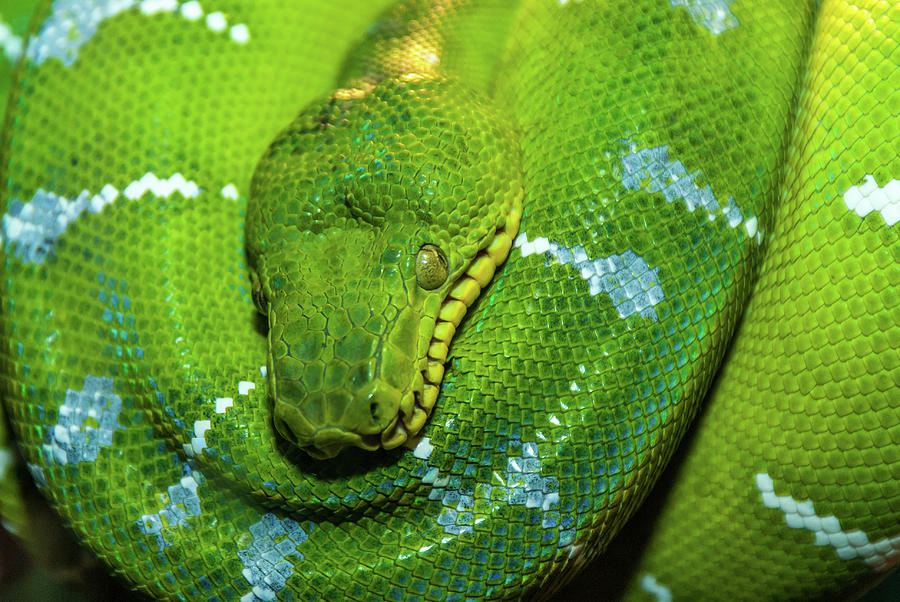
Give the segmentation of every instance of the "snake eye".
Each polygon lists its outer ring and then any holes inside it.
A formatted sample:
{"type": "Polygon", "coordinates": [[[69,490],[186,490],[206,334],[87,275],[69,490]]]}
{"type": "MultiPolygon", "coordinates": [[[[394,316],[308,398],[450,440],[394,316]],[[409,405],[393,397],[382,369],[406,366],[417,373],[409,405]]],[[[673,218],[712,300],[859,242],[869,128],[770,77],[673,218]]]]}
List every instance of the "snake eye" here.
{"type": "Polygon", "coordinates": [[[431,244],[424,244],[419,250],[416,257],[416,277],[418,285],[425,290],[432,290],[437,288],[443,284],[447,279],[448,275],[448,265],[446,257],[443,252],[438,246],[431,244]]]}
{"type": "Polygon", "coordinates": [[[259,279],[254,277],[252,280],[252,289],[251,294],[253,302],[258,312],[264,316],[268,316],[267,309],[267,301],[260,282],[259,279]]]}

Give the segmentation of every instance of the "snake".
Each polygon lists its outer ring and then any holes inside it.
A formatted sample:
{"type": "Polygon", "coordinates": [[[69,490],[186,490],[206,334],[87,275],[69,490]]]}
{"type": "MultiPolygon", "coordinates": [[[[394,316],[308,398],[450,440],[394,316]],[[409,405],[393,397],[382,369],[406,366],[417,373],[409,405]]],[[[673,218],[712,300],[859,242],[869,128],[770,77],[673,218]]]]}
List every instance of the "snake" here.
{"type": "MultiPolygon", "coordinates": [[[[591,588],[614,600],[802,599],[855,595],[900,563],[900,158],[900,7],[883,1],[577,0],[230,1],[224,0],[46,0],[37,6],[13,86],[2,139],[3,255],[0,379],[8,427],[0,475],[30,477],[76,537],[132,588],[156,598],[179,600],[367,599],[446,600],[576,597],[591,588]]],[[[5,484],[0,501],[6,528],[27,538],[29,530],[5,484]]]]}

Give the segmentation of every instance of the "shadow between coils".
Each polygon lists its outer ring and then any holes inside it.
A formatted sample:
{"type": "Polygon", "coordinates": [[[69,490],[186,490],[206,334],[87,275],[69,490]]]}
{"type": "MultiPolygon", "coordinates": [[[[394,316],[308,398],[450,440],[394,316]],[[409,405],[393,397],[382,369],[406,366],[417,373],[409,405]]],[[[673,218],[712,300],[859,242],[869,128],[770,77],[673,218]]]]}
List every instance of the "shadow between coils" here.
{"type": "Polygon", "coordinates": [[[407,449],[403,447],[392,450],[383,450],[369,451],[358,448],[346,448],[333,458],[322,460],[315,459],[293,445],[275,429],[274,423],[270,421],[270,425],[277,437],[277,450],[284,459],[294,465],[302,472],[323,480],[336,480],[345,479],[352,476],[365,474],[383,468],[395,465],[407,449]]]}

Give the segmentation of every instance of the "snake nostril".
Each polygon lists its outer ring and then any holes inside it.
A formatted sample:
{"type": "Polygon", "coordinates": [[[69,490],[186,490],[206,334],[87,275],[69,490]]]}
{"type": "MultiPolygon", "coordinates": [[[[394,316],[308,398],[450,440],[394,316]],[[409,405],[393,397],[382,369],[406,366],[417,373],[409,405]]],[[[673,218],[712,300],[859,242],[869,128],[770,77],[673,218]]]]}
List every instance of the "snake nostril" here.
{"type": "Polygon", "coordinates": [[[368,407],[369,416],[367,421],[363,416],[358,416],[359,423],[357,425],[360,434],[374,434],[379,433],[386,428],[396,417],[400,407],[401,397],[400,392],[385,382],[380,380],[372,383],[360,401],[360,411],[365,412],[365,408],[368,407]]]}

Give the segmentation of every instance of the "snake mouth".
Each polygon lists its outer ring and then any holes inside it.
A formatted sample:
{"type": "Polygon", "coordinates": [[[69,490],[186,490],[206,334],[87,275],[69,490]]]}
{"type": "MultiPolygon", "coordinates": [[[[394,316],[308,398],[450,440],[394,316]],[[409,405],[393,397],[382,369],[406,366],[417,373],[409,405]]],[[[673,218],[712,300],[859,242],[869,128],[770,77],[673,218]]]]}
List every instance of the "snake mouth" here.
{"type": "Polygon", "coordinates": [[[421,431],[436,405],[445,369],[445,365],[452,340],[467,311],[491,280],[496,270],[507,258],[518,231],[522,215],[521,203],[516,203],[508,215],[504,226],[496,230],[489,244],[478,251],[464,273],[460,275],[443,300],[438,311],[425,356],[420,362],[421,367],[414,377],[408,397],[404,394],[404,402],[410,403],[411,407],[402,403],[399,418],[382,433],[382,446],[388,450],[402,445],[414,446],[421,431]]]}
{"type": "Polygon", "coordinates": [[[278,397],[276,388],[274,412],[274,425],[277,431],[295,446],[302,449],[313,458],[320,459],[333,458],[345,447],[357,447],[371,451],[381,447],[383,432],[394,424],[406,398],[411,398],[405,405],[412,406],[412,393],[404,394],[383,380],[375,380],[361,392],[356,395],[353,402],[347,391],[340,390],[329,394],[319,393],[307,395],[299,405],[278,397]],[[350,407],[366,407],[367,411],[364,416],[357,412],[344,413],[333,409],[350,407]]]}
{"type": "Polygon", "coordinates": [[[369,451],[373,451],[379,448],[381,443],[379,434],[359,434],[337,424],[331,424],[314,427],[305,418],[301,418],[302,414],[295,414],[288,419],[284,416],[277,413],[274,419],[275,428],[280,434],[298,448],[302,449],[311,457],[318,460],[326,460],[336,456],[346,447],[358,447],[369,451]]]}
{"type": "Polygon", "coordinates": [[[372,450],[378,448],[378,437],[355,434],[338,425],[328,425],[317,429],[312,436],[312,445],[305,448],[308,454],[315,459],[323,460],[333,458],[346,447],[354,446],[372,450]]]}

